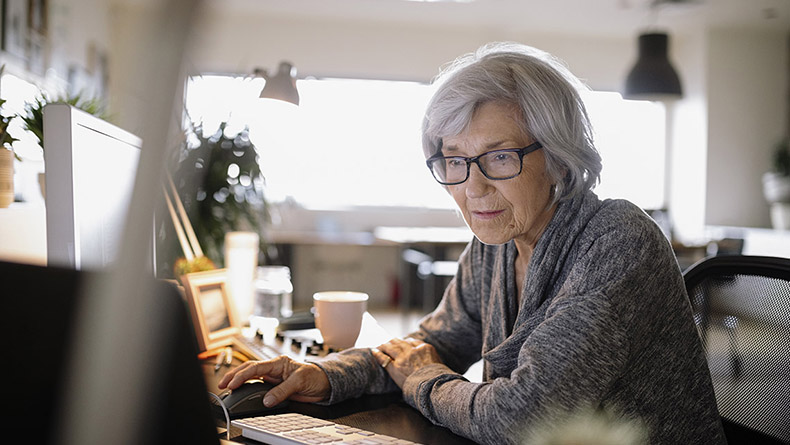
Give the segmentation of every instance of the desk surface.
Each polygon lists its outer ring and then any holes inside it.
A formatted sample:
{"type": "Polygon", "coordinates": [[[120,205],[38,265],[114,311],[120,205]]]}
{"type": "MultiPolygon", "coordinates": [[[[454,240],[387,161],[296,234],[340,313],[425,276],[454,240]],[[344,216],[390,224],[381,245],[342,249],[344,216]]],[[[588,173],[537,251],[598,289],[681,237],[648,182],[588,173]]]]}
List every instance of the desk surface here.
{"type": "MultiPolygon", "coordinates": [[[[393,393],[381,395],[368,395],[329,406],[289,401],[287,407],[273,413],[290,412],[299,413],[367,430],[424,444],[474,444],[474,442],[459,436],[445,428],[434,425],[416,410],[404,402],[400,393],[393,393]]],[[[381,332],[374,332],[381,327],[366,318],[357,346],[369,346],[365,343],[372,341],[377,345],[381,339],[381,332]]],[[[208,359],[202,364],[208,390],[213,392],[217,391],[217,384],[226,370],[222,369],[219,373],[214,373],[214,359],[208,359]]],[[[240,431],[234,427],[231,431],[231,440],[242,443],[255,444],[259,443],[240,436],[240,431]]],[[[234,360],[234,367],[241,362],[234,360]]]]}

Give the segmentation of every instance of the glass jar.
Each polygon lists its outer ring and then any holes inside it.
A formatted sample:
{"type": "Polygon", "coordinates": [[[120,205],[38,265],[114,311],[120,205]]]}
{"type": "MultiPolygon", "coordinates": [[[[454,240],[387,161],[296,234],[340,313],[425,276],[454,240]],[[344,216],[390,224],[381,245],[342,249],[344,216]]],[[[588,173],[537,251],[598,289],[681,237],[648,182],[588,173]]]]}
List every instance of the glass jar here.
{"type": "Polygon", "coordinates": [[[255,292],[253,314],[255,316],[267,318],[280,318],[289,317],[293,314],[292,309],[292,298],[293,286],[291,281],[290,270],[287,266],[258,266],[255,282],[255,292]]]}

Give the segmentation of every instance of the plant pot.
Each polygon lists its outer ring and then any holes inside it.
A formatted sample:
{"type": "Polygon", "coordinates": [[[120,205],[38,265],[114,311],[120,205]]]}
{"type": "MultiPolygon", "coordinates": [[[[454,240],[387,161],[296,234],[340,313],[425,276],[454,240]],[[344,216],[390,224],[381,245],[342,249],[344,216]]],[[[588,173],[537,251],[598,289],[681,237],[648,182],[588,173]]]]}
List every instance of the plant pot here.
{"type": "Polygon", "coordinates": [[[790,203],[790,177],[773,172],[768,172],[763,174],[763,190],[765,198],[769,203],[774,203],[779,202],[786,203],[790,203]]]}
{"type": "Polygon", "coordinates": [[[4,148],[5,147],[0,147],[0,208],[8,207],[14,200],[14,155],[12,151],[4,148]]]}
{"type": "Polygon", "coordinates": [[[773,172],[769,172],[764,174],[762,179],[764,196],[770,207],[770,217],[773,229],[782,230],[790,230],[790,177],[773,172]]]}
{"type": "Polygon", "coordinates": [[[773,229],[782,230],[790,230],[790,203],[785,203],[777,202],[770,205],[770,216],[773,229]]]}

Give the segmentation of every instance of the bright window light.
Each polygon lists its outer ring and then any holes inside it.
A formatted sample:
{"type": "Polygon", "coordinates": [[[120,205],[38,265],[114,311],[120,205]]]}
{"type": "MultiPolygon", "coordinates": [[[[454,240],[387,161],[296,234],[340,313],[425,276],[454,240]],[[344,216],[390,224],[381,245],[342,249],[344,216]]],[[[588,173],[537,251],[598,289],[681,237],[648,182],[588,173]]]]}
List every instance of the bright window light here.
{"type": "Polygon", "coordinates": [[[595,131],[595,142],[601,156],[603,166],[600,185],[594,190],[600,198],[624,198],[645,209],[661,209],[664,205],[665,110],[664,105],[657,102],[625,100],[618,93],[604,92],[590,92],[582,95],[595,131]]]}
{"type": "MultiPolygon", "coordinates": [[[[301,101],[298,107],[286,103],[258,98],[264,79],[208,75],[192,78],[187,85],[186,109],[193,122],[202,122],[206,131],[214,132],[222,121],[228,122],[228,131],[236,131],[249,125],[251,139],[258,150],[266,183],[265,193],[270,202],[293,201],[307,208],[334,209],[364,206],[386,207],[391,206],[453,208],[454,204],[445,190],[434,181],[425,165],[421,144],[420,128],[425,107],[433,91],[433,86],[414,82],[346,79],[306,79],[297,81],[301,101]]],[[[660,208],[663,202],[664,108],[654,103],[624,100],[616,93],[590,92],[584,96],[596,133],[596,142],[603,159],[602,181],[596,190],[601,198],[620,197],[628,199],[644,208],[660,208]]]]}
{"type": "MultiPolygon", "coordinates": [[[[32,83],[10,74],[4,74],[0,80],[0,89],[2,92],[2,98],[6,100],[2,111],[5,116],[10,116],[15,114],[20,115],[25,114],[25,107],[26,103],[33,103],[40,94],[38,87],[32,83]]],[[[8,131],[11,135],[19,140],[13,144],[14,150],[21,158],[31,161],[43,161],[43,153],[35,137],[24,129],[24,125],[21,119],[16,118],[11,121],[8,131]]]]}

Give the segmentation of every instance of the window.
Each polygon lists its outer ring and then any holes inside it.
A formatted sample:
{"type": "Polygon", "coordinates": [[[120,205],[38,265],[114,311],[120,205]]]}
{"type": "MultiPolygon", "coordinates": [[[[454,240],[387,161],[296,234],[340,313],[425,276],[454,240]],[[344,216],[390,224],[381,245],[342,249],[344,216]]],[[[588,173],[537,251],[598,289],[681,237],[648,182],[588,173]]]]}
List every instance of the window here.
{"type": "MultiPolygon", "coordinates": [[[[434,181],[425,165],[422,152],[420,128],[424,109],[433,91],[433,86],[414,82],[346,79],[307,79],[297,81],[301,99],[300,107],[257,99],[264,83],[264,79],[221,76],[202,76],[191,79],[187,87],[187,110],[193,122],[202,122],[206,131],[214,132],[222,121],[227,121],[231,132],[248,124],[251,139],[258,149],[265,178],[267,199],[273,202],[292,200],[307,208],[334,209],[356,206],[396,206],[452,208],[454,204],[448,194],[434,181]]],[[[596,142],[603,158],[602,182],[595,191],[602,197],[624,197],[644,208],[659,208],[663,204],[664,108],[654,103],[624,100],[616,93],[589,92],[584,96],[596,133],[596,142]]]]}
{"type": "Polygon", "coordinates": [[[590,92],[583,95],[595,133],[595,142],[602,158],[601,184],[594,190],[600,198],[624,198],[645,209],[658,209],[664,206],[665,109],[663,104],[657,102],[624,100],[618,93],[604,92],[590,92]]]}
{"type": "MultiPolygon", "coordinates": [[[[33,103],[40,94],[39,89],[36,85],[18,77],[10,74],[4,74],[0,80],[0,89],[2,92],[2,98],[6,100],[2,110],[4,115],[8,116],[16,114],[25,115],[25,107],[26,103],[33,103]]],[[[24,125],[21,119],[13,119],[9,126],[9,134],[20,140],[13,144],[15,152],[22,158],[31,162],[38,161],[43,161],[43,155],[41,150],[35,137],[24,129],[24,125]]]]}

